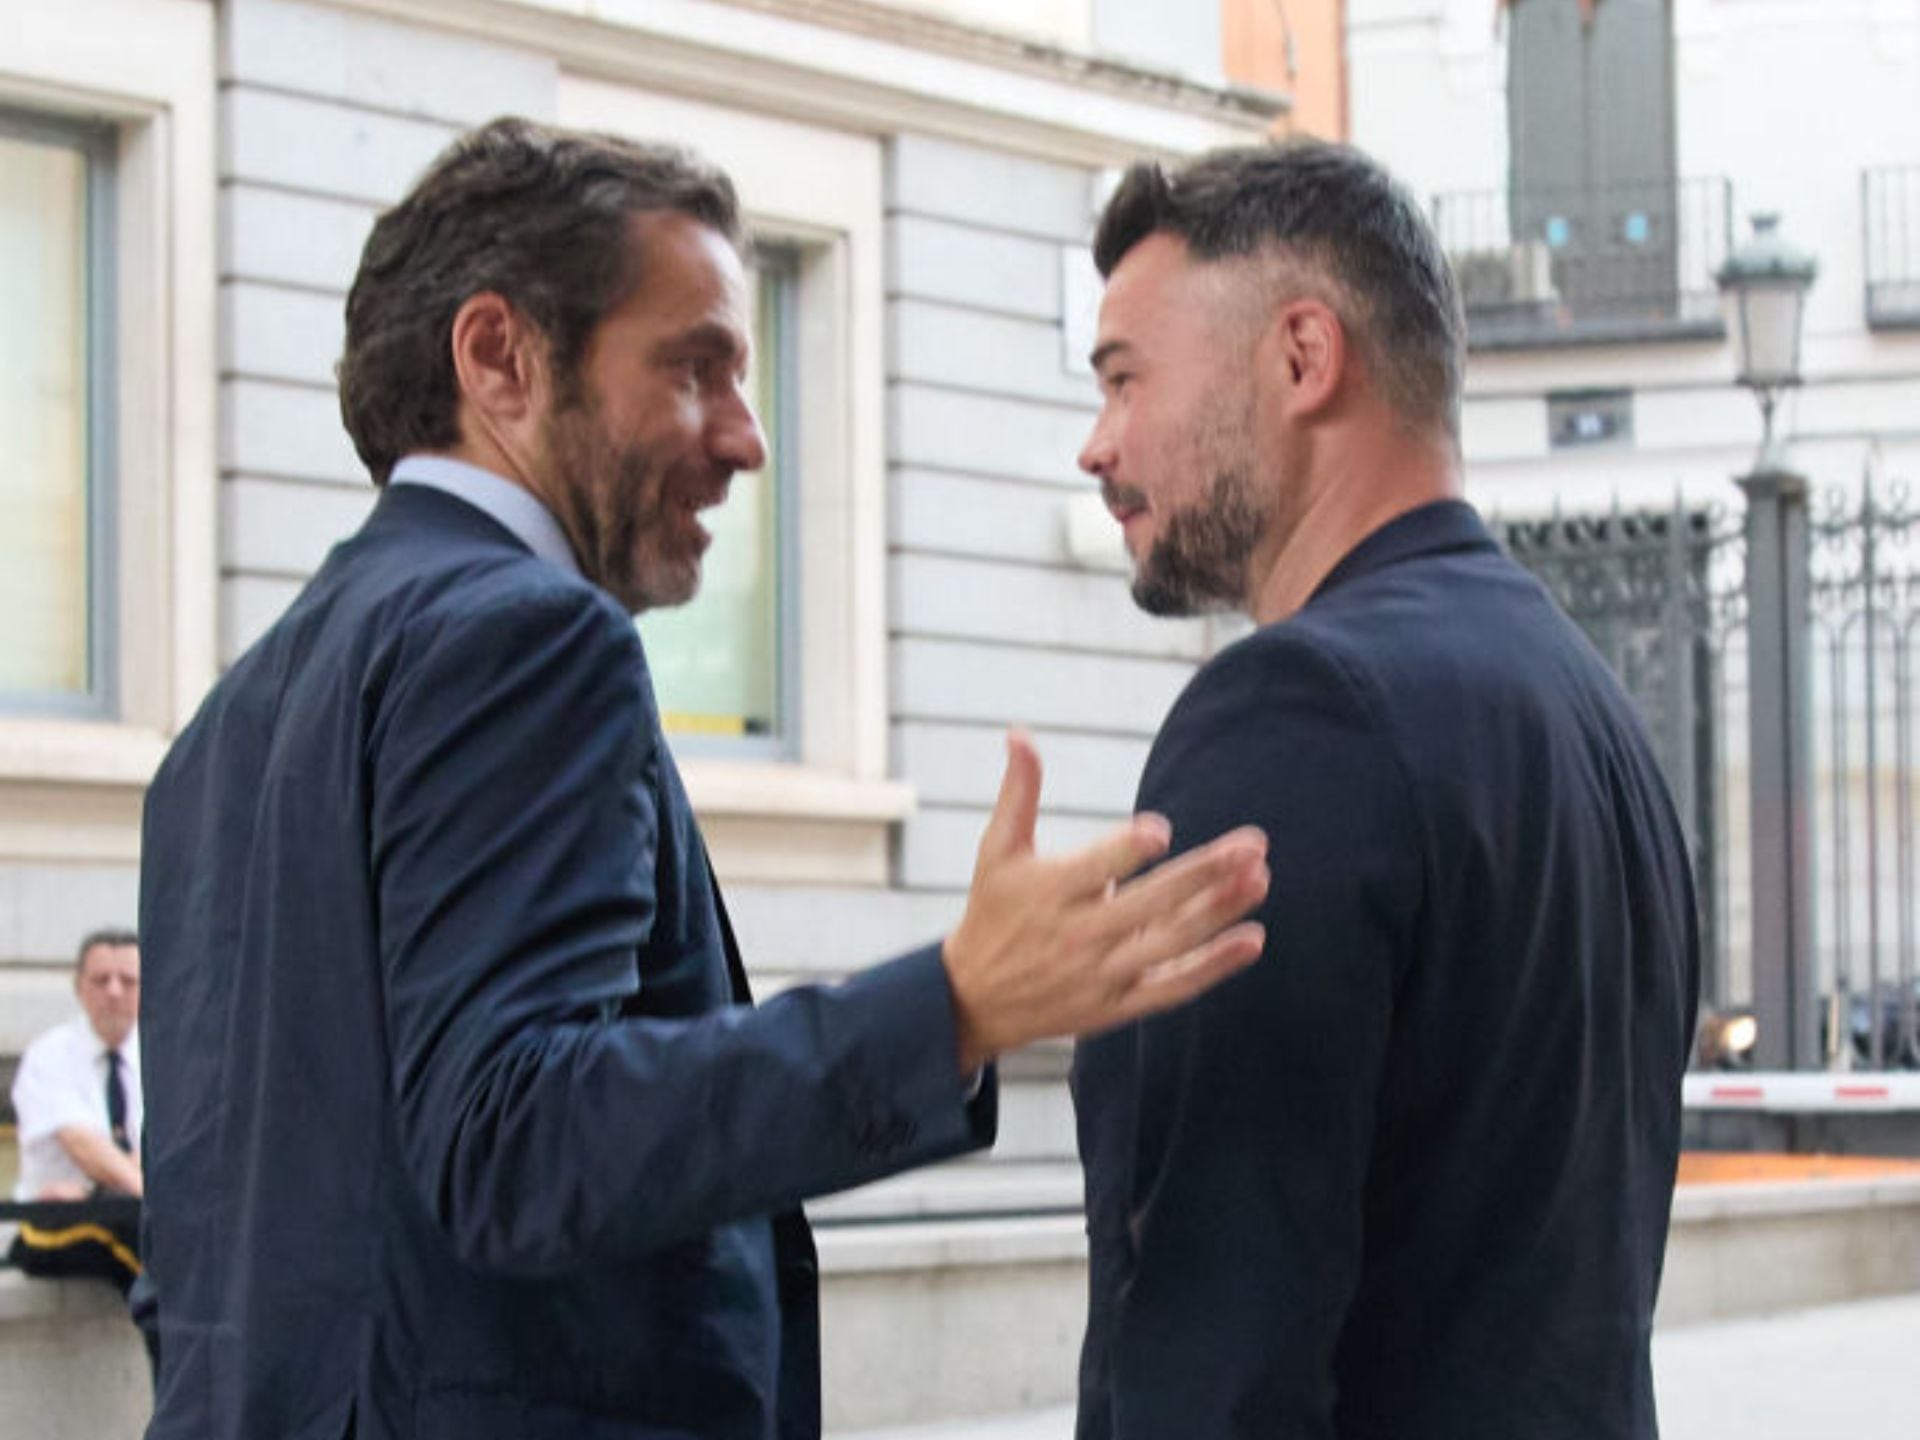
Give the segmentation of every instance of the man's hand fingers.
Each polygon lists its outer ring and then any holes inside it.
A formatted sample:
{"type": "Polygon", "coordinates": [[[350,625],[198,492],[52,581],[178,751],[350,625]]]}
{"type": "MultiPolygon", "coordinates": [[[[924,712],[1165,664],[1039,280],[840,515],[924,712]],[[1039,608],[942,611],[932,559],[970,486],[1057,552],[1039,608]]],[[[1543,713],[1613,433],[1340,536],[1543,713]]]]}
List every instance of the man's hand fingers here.
{"type": "Polygon", "coordinates": [[[1171,842],[1171,827],[1163,816],[1144,811],[1089,846],[1058,861],[1064,884],[1064,897],[1071,899],[1104,894],[1113,885],[1164,853],[1171,842]]]}
{"type": "MultiPolygon", "coordinates": [[[[1237,875],[1251,875],[1257,868],[1263,876],[1268,841],[1264,833],[1256,827],[1242,827],[1159,867],[1148,874],[1121,886],[1099,919],[1100,933],[1113,935],[1136,931],[1176,914],[1192,898],[1237,875]]],[[[1264,883],[1247,903],[1254,904],[1266,893],[1264,883]]],[[[1204,937],[1197,933],[1177,948],[1183,949],[1204,937]]],[[[1231,912],[1219,924],[1241,912],[1231,912]]]]}
{"type": "Polygon", "coordinates": [[[978,849],[975,872],[978,876],[983,866],[1032,850],[1042,778],[1041,765],[1037,751],[1023,730],[1008,731],[1006,767],[996,803],[978,849]]]}
{"type": "Polygon", "coordinates": [[[1106,968],[1114,993],[1123,993],[1140,975],[1193,951],[1242,918],[1264,898],[1270,879],[1263,860],[1250,869],[1232,869],[1170,911],[1159,914],[1118,944],[1107,959],[1106,968]]]}
{"type": "Polygon", "coordinates": [[[1119,1000],[1119,1013],[1111,1017],[1110,1024],[1123,1024],[1182,1004],[1255,961],[1264,950],[1265,928],[1254,921],[1236,926],[1174,958],[1147,967],[1119,1000]]]}

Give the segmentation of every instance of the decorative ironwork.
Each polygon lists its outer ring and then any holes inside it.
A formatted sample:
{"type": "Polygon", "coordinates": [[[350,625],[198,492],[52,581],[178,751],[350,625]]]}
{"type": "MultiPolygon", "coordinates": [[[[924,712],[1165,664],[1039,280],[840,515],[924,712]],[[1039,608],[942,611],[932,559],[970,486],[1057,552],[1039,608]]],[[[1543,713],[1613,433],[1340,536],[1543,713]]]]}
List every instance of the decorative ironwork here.
{"type": "Polygon", "coordinates": [[[1685,828],[1696,872],[1707,989],[1743,1001],[1751,994],[1744,879],[1745,789],[1729,777],[1730,765],[1745,755],[1745,542],[1738,515],[1721,508],[1690,508],[1677,498],[1668,512],[1620,509],[1597,515],[1555,515],[1544,521],[1505,521],[1496,527],[1511,554],[1539,577],[1618,675],[1642,715],[1685,828]]]}
{"type": "Polygon", "coordinates": [[[1511,553],[1538,576],[1611,664],[1641,710],[1688,833],[1700,895],[1704,955],[1703,1010],[1724,1015],[1753,1005],[1752,876],[1749,726],[1752,706],[1806,706],[1811,722],[1814,989],[1823,1019],[1819,1056],[1830,1068],[1920,1068],[1920,504],[1906,486],[1867,475],[1861,484],[1822,493],[1808,518],[1805,691],[1801,695],[1750,693],[1748,663],[1750,580],[1742,516],[1736,511],[1674,507],[1501,523],[1497,527],[1511,553]]]}
{"type": "Polygon", "coordinates": [[[1828,1062],[1841,1067],[1920,1067],[1920,849],[1916,846],[1916,810],[1920,805],[1920,695],[1916,694],[1916,655],[1920,650],[1920,514],[1904,484],[1880,485],[1869,475],[1858,490],[1824,495],[1810,523],[1809,608],[1815,787],[1815,955],[1825,1007],[1828,1062]]]}

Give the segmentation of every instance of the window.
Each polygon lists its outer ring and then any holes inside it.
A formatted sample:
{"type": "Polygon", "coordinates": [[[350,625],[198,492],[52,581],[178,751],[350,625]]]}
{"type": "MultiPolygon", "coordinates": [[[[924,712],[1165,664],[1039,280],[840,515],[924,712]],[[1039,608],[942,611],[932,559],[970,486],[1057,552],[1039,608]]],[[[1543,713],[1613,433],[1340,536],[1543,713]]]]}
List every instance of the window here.
{"type": "Polygon", "coordinates": [[[112,192],[110,130],[0,110],[0,312],[9,318],[6,345],[0,348],[0,435],[7,436],[8,462],[0,468],[0,506],[8,520],[0,535],[0,615],[12,618],[0,631],[0,702],[8,711],[105,713],[112,704],[110,481],[111,474],[112,192]]]}
{"type": "Polygon", "coordinates": [[[702,589],[687,606],[649,612],[640,623],[665,729],[688,740],[680,748],[696,754],[710,747],[717,753],[792,754],[795,727],[789,695],[796,601],[792,547],[797,458],[792,440],[797,406],[794,340],[799,255],[791,246],[759,246],[748,269],[755,352],[748,388],[766,437],[768,460],[761,472],[734,476],[728,501],[706,518],[714,539],[703,565],[702,589]]]}
{"type": "Polygon", "coordinates": [[[193,711],[216,672],[218,364],[215,347],[215,11],[202,0],[62,0],[62,4],[9,6],[0,44],[0,830],[14,853],[42,862],[125,863],[138,856],[141,794],[170,737],[193,711]]]}
{"type": "Polygon", "coordinates": [[[1472,344],[1478,347],[1716,336],[1722,331],[1713,272],[1727,254],[1731,192],[1723,177],[1679,178],[1676,171],[1671,0],[1507,0],[1509,183],[1502,191],[1457,192],[1436,197],[1435,222],[1460,280],[1472,344]]]}

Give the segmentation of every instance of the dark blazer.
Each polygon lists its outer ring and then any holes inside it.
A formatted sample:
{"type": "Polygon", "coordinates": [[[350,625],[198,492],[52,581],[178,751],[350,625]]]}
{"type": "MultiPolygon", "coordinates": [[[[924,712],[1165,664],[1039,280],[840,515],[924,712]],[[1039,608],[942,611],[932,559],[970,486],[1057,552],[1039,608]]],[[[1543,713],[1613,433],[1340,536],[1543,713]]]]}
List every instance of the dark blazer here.
{"type": "Polygon", "coordinates": [[[1694,900],[1681,830],[1636,716],[1609,671],[1534,581],[1500,552],[1467,506],[1443,502],[1384,526],[1348,556],[1300,613],[1230,647],[1202,669],[1176,704],[1150,755],[1139,804],[1170,816],[1178,849],[1252,821],[1272,837],[1267,953],[1254,966],[1186,1008],[1081,1045],[1074,1068],[1092,1250],[1092,1306],[1081,1375],[1081,1440],[1320,1440],[1651,1440],[1656,1432],[1647,1348],[1678,1154],[1681,1080],[1693,1027],[1698,961],[1694,900]]]}
{"type": "Polygon", "coordinates": [[[159,1294],[163,1359],[151,1440],[491,1440],[813,1436],[819,1433],[815,1272],[800,1199],[984,1144],[992,1135],[994,1094],[963,1104],[949,991],[936,948],[908,955],[833,989],[801,988],[751,1010],[701,840],[662,734],[635,625],[605,594],[535,556],[479,510],[425,487],[394,486],[269,633],[224,677],[165,760],[147,798],[142,879],[148,1260],[159,1294]]]}

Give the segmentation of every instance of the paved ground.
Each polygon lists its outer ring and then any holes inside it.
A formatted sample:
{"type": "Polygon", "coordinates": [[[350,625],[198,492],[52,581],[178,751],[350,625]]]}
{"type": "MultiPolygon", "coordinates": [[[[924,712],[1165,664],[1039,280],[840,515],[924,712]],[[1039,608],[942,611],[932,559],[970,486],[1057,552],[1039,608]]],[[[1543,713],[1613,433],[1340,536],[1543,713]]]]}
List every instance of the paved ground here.
{"type": "MultiPolygon", "coordinates": [[[[1654,1358],[1663,1440],[1871,1440],[1920,1434],[1920,1294],[1802,1311],[1775,1317],[1678,1328],[1656,1334],[1654,1358]]],[[[1072,1410],[1060,1408],[992,1420],[843,1435],[839,1440],[1071,1440],[1072,1410]]]]}
{"type": "Polygon", "coordinates": [[[1870,1440],[1920,1434],[1920,1296],[1906,1296],[1790,1313],[1782,1316],[1679,1328],[1655,1335],[1655,1364],[1664,1440],[1870,1440]]]}

